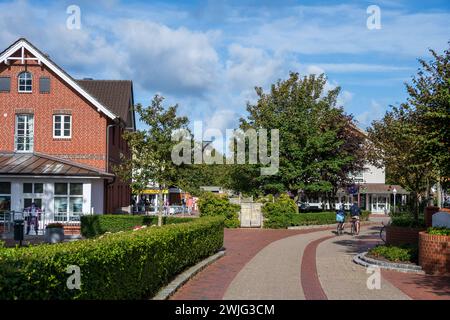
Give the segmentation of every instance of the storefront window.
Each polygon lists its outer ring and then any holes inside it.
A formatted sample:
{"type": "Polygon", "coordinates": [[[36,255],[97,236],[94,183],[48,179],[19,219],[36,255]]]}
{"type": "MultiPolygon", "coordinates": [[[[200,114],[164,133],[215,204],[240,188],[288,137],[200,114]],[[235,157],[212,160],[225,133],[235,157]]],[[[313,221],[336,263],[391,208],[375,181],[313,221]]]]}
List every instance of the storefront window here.
{"type": "Polygon", "coordinates": [[[11,194],[11,183],[9,182],[0,182],[0,194],[7,194],[7,195],[11,194]]]}
{"type": "Polygon", "coordinates": [[[11,183],[9,182],[0,182],[0,212],[9,211],[11,210],[11,195],[10,197],[11,191],[11,183]]]}
{"type": "Polygon", "coordinates": [[[83,210],[83,183],[55,183],[55,213],[60,214],[81,214],[83,210]]]}

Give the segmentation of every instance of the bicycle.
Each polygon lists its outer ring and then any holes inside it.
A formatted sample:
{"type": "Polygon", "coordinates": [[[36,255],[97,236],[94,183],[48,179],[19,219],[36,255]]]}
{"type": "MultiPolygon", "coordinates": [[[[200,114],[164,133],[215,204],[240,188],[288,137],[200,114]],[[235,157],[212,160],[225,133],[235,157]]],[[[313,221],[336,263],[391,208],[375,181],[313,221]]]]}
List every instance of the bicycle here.
{"type": "Polygon", "coordinates": [[[385,225],[383,221],[382,223],[382,229],[381,227],[379,235],[381,240],[386,244],[387,240],[386,239],[386,227],[390,225],[390,222],[389,222],[386,224],[385,225]]]}
{"type": "Polygon", "coordinates": [[[359,225],[359,220],[357,219],[353,219],[352,217],[351,221],[352,219],[351,224],[351,234],[352,236],[356,234],[357,229],[356,226],[357,222],[359,225]]]}
{"type": "Polygon", "coordinates": [[[343,233],[344,227],[343,229],[344,222],[338,222],[337,227],[336,234],[338,235],[342,235],[343,233]]]}

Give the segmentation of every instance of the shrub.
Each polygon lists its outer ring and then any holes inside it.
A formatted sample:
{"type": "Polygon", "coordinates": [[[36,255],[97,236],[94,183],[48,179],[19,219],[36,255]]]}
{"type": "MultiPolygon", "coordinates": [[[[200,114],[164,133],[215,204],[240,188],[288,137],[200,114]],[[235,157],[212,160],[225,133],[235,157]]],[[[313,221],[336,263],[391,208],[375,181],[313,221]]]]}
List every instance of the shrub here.
{"type": "Polygon", "coordinates": [[[167,225],[160,228],[147,228],[137,231],[128,231],[106,237],[73,242],[24,248],[0,248],[0,300],[33,299],[139,299],[151,297],[164,285],[180,272],[223,247],[223,219],[219,217],[208,218],[194,219],[188,223],[167,225]],[[66,283],[70,274],[66,273],[67,266],[77,265],[81,272],[81,290],[68,290],[66,283]]]}
{"type": "MultiPolygon", "coordinates": [[[[157,224],[158,217],[156,216],[123,215],[86,215],[81,217],[81,233],[84,237],[91,238],[105,233],[106,232],[114,232],[131,230],[137,226],[148,225],[146,226],[157,224]]],[[[170,224],[188,222],[194,218],[164,217],[163,218],[163,224],[170,224]]]]}
{"type": "Polygon", "coordinates": [[[230,228],[236,228],[240,226],[239,217],[240,205],[230,203],[226,197],[207,192],[202,195],[198,201],[198,205],[200,212],[200,217],[209,216],[221,216],[225,218],[225,227],[230,228]]]}
{"type": "Polygon", "coordinates": [[[427,229],[427,233],[431,235],[435,235],[450,236],[450,228],[442,227],[431,227],[427,229]]]}
{"type": "MultiPolygon", "coordinates": [[[[336,213],[333,211],[304,213],[297,213],[297,208],[295,202],[286,195],[279,198],[273,203],[267,202],[263,207],[263,211],[265,219],[264,224],[264,228],[286,228],[291,226],[314,225],[324,225],[336,223],[336,213]]],[[[367,221],[370,213],[369,211],[362,211],[361,220],[363,221],[367,221]]],[[[350,217],[348,213],[346,215],[346,220],[349,221],[350,217]]]]}
{"type": "Polygon", "coordinates": [[[402,215],[398,215],[394,217],[391,218],[391,225],[399,227],[419,228],[423,228],[425,227],[425,223],[424,219],[419,217],[419,221],[415,221],[414,217],[412,215],[408,214],[404,214],[402,215]]]}
{"type": "Polygon", "coordinates": [[[272,202],[265,202],[262,208],[262,211],[265,219],[264,222],[264,228],[285,228],[291,225],[292,220],[297,213],[297,207],[294,200],[290,199],[288,195],[283,194],[272,202]]]}
{"type": "Polygon", "coordinates": [[[382,257],[390,261],[395,262],[414,262],[414,263],[418,261],[418,250],[417,246],[406,245],[400,246],[379,245],[369,250],[369,255],[375,257],[382,257]]]}

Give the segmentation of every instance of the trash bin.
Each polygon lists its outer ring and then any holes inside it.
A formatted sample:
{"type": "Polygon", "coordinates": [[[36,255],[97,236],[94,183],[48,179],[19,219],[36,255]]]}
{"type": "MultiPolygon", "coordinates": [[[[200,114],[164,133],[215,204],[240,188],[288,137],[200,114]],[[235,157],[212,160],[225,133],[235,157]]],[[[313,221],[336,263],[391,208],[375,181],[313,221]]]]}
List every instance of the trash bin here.
{"type": "Polygon", "coordinates": [[[20,241],[24,240],[24,220],[14,220],[14,240],[16,241],[20,241]]]}

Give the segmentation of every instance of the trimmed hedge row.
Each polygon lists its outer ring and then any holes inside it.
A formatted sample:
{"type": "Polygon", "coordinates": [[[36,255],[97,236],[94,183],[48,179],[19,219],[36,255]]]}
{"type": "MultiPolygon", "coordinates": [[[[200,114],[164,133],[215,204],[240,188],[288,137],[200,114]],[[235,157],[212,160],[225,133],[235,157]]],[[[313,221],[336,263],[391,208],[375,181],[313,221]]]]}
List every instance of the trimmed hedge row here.
{"type": "Polygon", "coordinates": [[[151,297],[164,285],[185,269],[217,251],[223,246],[224,224],[223,218],[217,217],[195,219],[188,223],[167,225],[160,228],[155,227],[109,235],[98,238],[66,243],[23,248],[0,248],[0,299],[138,299],[151,297]],[[66,284],[70,275],[66,271],[70,265],[79,266],[81,273],[81,289],[68,289],[66,284]]]}
{"type": "MultiPolygon", "coordinates": [[[[146,225],[148,226],[157,224],[158,218],[157,216],[122,215],[86,215],[81,217],[81,233],[85,238],[90,238],[109,232],[113,233],[115,232],[132,230],[134,227],[146,225]]],[[[163,224],[171,224],[182,223],[192,221],[193,218],[171,217],[164,216],[163,219],[163,224]]]]}
{"type": "MultiPolygon", "coordinates": [[[[286,228],[292,226],[319,225],[336,224],[336,212],[318,212],[316,213],[295,213],[275,215],[269,215],[264,222],[264,228],[286,228]]],[[[362,213],[361,220],[364,221],[368,220],[369,211],[363,211],[362,213]]],[[[349,213],[346,216],[346,221],[350,220],[349,213]]]]}

